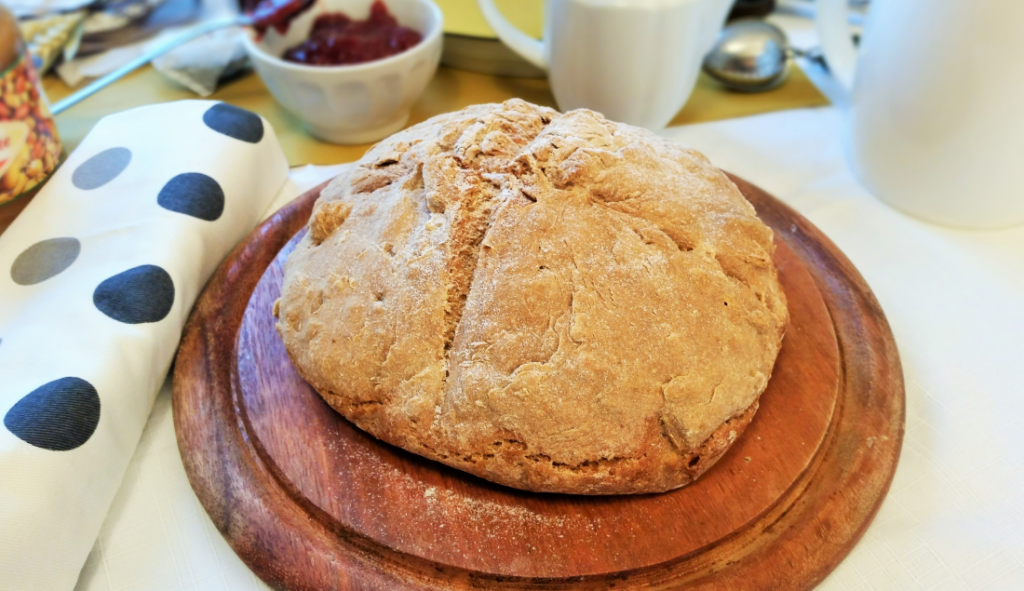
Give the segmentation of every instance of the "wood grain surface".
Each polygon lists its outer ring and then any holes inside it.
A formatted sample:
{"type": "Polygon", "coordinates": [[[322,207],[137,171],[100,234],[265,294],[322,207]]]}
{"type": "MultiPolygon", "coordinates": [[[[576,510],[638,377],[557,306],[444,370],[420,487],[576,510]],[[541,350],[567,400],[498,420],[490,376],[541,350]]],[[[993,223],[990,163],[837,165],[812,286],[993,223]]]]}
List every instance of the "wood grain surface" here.
{"type": "Polygon", "coordinates": [[[305,194],[258,228],[221,266],[196,305],[185,331],[175,370],[174,415],[179,445],[192,486],[229,544],[256,573],[276,589],[368,589],[801,589],[813,587],[848,553],[873,516],[891,481],[902,441],[904,402],[899,360],[888,325],[868,287],[843,254],[802,217],[757,188],[733,178],[776,234],[776,262],[790,305],[791,323],[772,377],[753,422],[729,452],[695,484],[666,494],[599,497],[528,493],[496,485],[379,442],[335,414],[295,372],[273,327],[271,307],[279,292],[282,264],[302,231],[320,188],[305,194]]]}

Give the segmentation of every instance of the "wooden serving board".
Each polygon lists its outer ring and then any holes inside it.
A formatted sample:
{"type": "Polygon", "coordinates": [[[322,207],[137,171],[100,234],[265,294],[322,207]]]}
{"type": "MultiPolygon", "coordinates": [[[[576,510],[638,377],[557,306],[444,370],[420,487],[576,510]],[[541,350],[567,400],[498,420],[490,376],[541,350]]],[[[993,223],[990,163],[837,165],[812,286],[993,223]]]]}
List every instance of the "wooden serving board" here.
{"type": "Polygon", "coordinates": [[[598,497],[528,493],[496,485],[377,441],[336,414],[295,372],[275,331],[271,308],[279,293],[283,263],[300,236],[320,188],[303,195],[255,230],[223,263],[196,304],[183,337],[174,375],[174,420],[182,457],[194,490],[230,546],[271,587],[288,590],[559,589],[807,589],[821,581],[851,549],[872,519],[891,482],[903,438],[904,392],[898,355],[886,320],[869,288],[844,255],[803,217],[759,189],[733,177],[777,238],[776,262],[789,303],[791,322],[771,379],[752,424],[721,460],[696,483],[666,494],[598,497]]]}

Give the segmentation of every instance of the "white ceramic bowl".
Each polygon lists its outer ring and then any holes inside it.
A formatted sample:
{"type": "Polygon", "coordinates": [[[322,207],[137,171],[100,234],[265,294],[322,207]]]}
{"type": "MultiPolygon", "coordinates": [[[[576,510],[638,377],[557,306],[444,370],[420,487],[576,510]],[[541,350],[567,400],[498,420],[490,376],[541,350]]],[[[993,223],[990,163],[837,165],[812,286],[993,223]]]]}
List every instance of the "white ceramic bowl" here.
{"type": "Polygon", "coordinates": [[[367,19],[372,0],[319,0],[312,8],[294,20],[284,36],[271,29],[259,41],[251,29],[243,37],[245,47],[258,73],[276,100],[304,123],[312,135],[329,142],[343,144],[360,144],[379,140],[403,128],[408,120],[411,106],[424,90],[436,71],[442,51],[443,19],[441,11],[431,0],[385,0],[385,4],[401,25],[409,27],[421,33],[423,40],[411,49],[387,58],[361,64],[337,66],[312,66],[283,61],[280,56],[289,48],[305,40],[317,16],[326,12],[342,12],[354,19],[367,19]]]}

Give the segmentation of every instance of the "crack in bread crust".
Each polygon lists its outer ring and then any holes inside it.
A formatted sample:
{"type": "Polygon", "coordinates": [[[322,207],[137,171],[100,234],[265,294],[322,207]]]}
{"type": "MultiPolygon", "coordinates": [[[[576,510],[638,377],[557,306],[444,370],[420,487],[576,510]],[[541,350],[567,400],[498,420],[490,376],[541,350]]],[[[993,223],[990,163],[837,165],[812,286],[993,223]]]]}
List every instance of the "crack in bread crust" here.
{"type": "Polygon", "coordinates": [[[752,418],[778,352],[788,316],[772,259],[772,235],[732,183],[697,152],[671,144],[646,131],[614,123],[584,109],[563,115],[518,100],[498,105],[481,105],[431,119],[381,142],[324,190],[310,220],[310,231],[287,260],[277,328],[298,371],[336,410],[379,439],[499,483],[528,490],[590,494],[658,492],[683,486],[699,476],[723,454],[752,418]]]}
{"type": "Polygon", "coordinates": [[[448,261],[447,313],[446,318],[447,329],[444,342],[445,352],[449,350],[462,317],[462,312],[467,298],[472,288],[472,280],[480,254],[480,246],[486,235],[488,229],[491,210],[497,204],[496,195],[486,192],[478,198],[464,200],[458,207],[451,221],[452,231],[448,240],[451,250],[448,261]]]}

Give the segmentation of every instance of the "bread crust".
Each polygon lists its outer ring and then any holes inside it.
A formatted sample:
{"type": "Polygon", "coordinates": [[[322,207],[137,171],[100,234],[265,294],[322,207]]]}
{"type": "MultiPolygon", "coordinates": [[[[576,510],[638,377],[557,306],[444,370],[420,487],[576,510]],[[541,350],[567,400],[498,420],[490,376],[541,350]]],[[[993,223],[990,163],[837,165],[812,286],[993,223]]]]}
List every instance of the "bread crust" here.
{"type": "Polygon", "coordinates": [[[481,105],[434,118],[384,140],[323,190],[305,234],[286,264],[276,327],[297,370],[333,407],[359,427],[382,440],[500,484],[533,491],[596,494],[663,492],[690,483],[717,461],[750,422],[769,377],[789,318],[773,262],[772,234],[730,180],[699,153],[583,109],[564,114],[515,100],[498,105],[481,105]]]}

